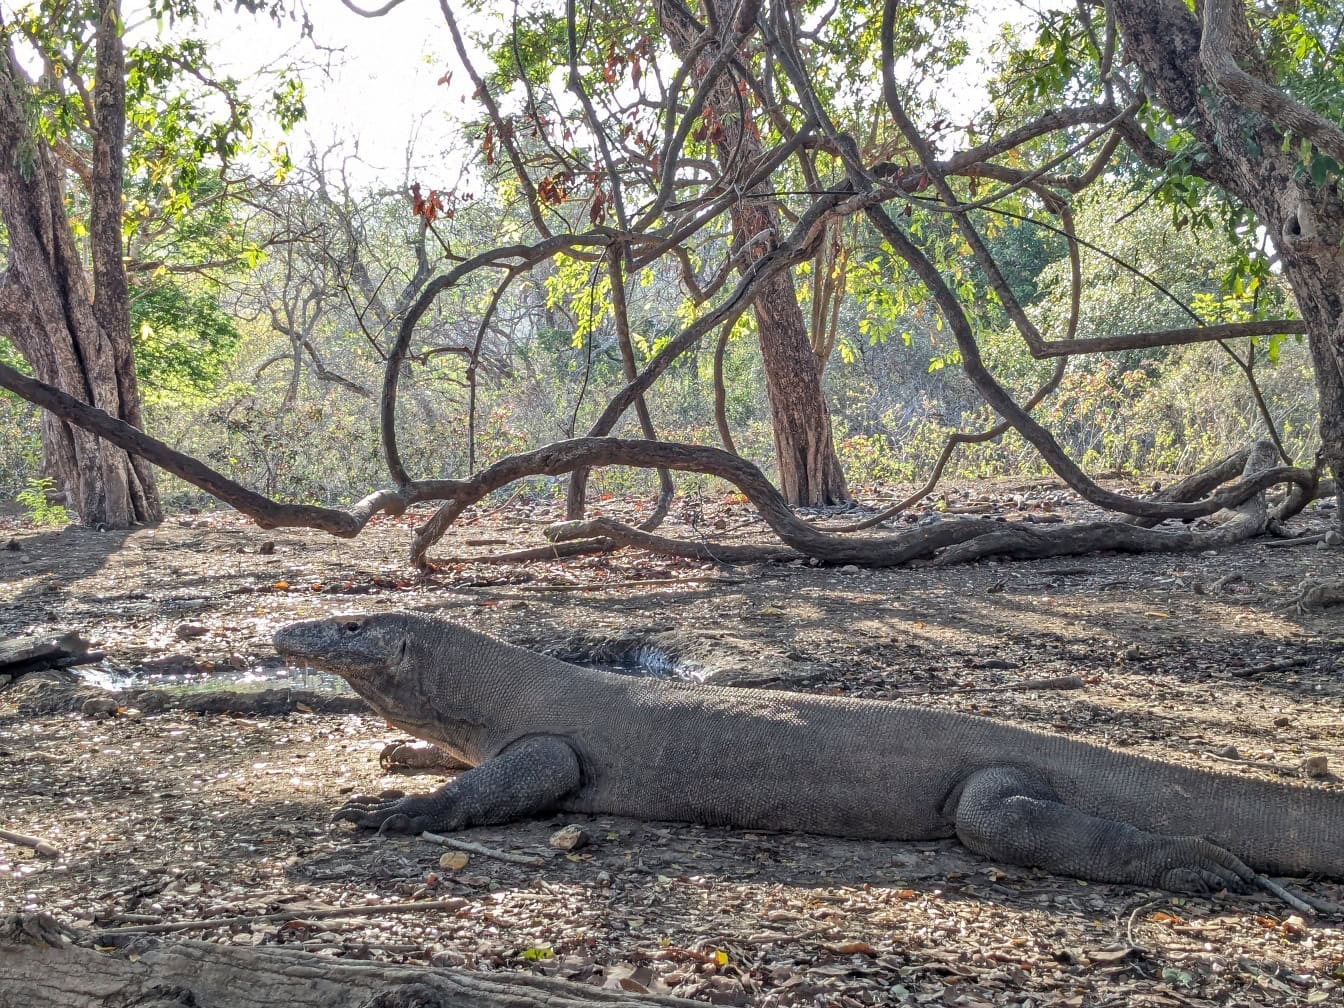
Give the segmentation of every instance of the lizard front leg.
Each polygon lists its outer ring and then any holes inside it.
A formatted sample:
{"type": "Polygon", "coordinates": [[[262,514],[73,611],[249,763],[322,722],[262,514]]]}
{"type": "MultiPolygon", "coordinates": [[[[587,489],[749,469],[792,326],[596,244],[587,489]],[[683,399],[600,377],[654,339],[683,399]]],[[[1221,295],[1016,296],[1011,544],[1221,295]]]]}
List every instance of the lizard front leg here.
{"type": "Polygon", "coordinates": [[[333,815],[334,820],[350,821],[361,827],[398,832],[418,833],[427,830],[445,832],[476,825],[501,823],[524,818],[549,809],[580,785],[581,773],[578,758],[570,745],[558,736],[535,736],[521,740],[475,768],[467,770],[436,791],[427,794],[380,798],[354,797],[333,815]]]}
{"type": "Polygon", "coordinates": [[[1209,893],[1224,889],[1240,893],[1248,892],[1256,874],[1228,851],[1200,837],[1163,835],[1142,830],[1119,821],[1094,816],[1062,803],[1043,779],[1016,767],[988,767],[975,772],[966,782],[956,806],[955,822],[958,838],[971,850],[995,859],[1093,880],[1156,887],[1180,892],[1209,893]]]}

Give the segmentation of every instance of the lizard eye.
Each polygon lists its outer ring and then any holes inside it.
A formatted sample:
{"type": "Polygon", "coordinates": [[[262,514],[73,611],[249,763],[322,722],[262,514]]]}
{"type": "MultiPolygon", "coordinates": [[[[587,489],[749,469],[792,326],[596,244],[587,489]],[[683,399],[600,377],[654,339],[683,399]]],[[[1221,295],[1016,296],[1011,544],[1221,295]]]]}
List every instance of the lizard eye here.
{"type": "Polygon", "coordinates": [[[359,631],[362,626],[361,622],[353,620],[343,622],[342,628],[348,632],[355,633],[359,631]]]}

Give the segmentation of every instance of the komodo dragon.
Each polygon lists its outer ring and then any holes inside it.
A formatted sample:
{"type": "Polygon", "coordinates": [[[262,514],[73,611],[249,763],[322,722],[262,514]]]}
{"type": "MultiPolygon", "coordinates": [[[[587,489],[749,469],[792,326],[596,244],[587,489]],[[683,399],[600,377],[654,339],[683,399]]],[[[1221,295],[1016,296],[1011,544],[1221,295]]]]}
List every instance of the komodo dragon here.
{"type": "Polygon", "coordinates": [[[600,672],[527,651],[445,620],[412,613],[394,612],[299,622],[277,632],[275,646],[287,659],[339,674],[381,715],[400,728],[447,750],[473,767],[431,794],[384,799],[356,797],[335,814],[362,827],[415,832],[506,822],[555,809],[753,829],[901,840],[953,837],[985,857],[1083,878],[1190,892],[1245,891],[1257,883],[1256,873],[1344,875],[1344,793],[1179,766],[979,717],[884,701],[683,684],[600,672]]]}

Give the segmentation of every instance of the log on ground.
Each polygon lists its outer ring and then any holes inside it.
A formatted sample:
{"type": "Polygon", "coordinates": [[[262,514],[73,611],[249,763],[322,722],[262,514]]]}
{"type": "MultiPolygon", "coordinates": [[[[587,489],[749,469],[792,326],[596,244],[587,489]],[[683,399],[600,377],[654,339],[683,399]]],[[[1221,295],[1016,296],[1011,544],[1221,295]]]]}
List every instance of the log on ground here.
{"type": "Polygon", "coordinates": [[[520,973],[477,974],[459,970],[340,960],[280,947],[248,947],[187,940],[141,946],[110,953],[63,942],[52,944],[33,940],[35,931],[45,933],[52,929],[35,926],[31,914],[26,922],[16,917],[0,924],[0,1008],[166,1008],[189,1005],[198,1008],[432,1008],[581,1008],[588,1005],[610,1005],[622,1008],[703,1008],[698,1003],[678,998],[620,992],[583,984],[520,973]]]}

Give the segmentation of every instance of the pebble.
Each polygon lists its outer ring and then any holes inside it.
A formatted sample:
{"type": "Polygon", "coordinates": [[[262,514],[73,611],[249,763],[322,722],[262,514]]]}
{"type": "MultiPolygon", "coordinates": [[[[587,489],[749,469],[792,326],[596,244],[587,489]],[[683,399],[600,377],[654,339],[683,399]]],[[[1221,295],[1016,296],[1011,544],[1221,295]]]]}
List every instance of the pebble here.
{"type": "Polygon", "coordinates": [[[95,697],[85,701],[80,708],[82,714],[97,719],[104,719],[114,715],[118,707],[118,701],[109,697],[95,697]]]}
{"type": "Polygon", "coordinates": [[[549,840],[549,845],[559,850],[572,851],[588,845],[591,841],[591,836],[581,827],[575,824],[570,824],[553,833],[549,840]]]}
{"type": "Polygon", "coordinates": [[[1325,755],[1314,755],[1303,760],[1299,768],[1306,776],[1313,778],[1320,778],[1327,777],[1330,773],[1328,759],[1325,755]]]}
{"type": "Polygon", "coordinates": [[[196,624],[185,623],[176,627],[174,632],[176,637],[181,640],[187,640],[199,637],[205,635],[208,631],[206,627],[196,624]]]}
{"type": "Polygon", "coordinates": [[[847,564],[839,568],[840,572],[848,574],[851,573],[857,573],[861,570],[859,566],[852,564],[847,564]]]}

